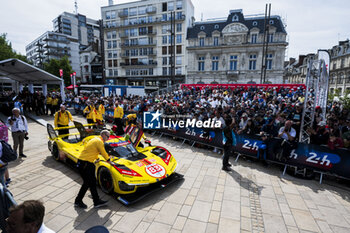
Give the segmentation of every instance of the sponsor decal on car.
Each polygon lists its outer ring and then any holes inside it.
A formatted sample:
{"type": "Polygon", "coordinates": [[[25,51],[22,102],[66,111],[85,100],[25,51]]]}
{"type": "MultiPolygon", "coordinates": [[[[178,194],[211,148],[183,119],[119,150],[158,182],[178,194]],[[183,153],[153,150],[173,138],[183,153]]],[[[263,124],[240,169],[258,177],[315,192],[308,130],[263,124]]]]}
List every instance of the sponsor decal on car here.
{"type": "Polygon", "coordinates": [[[150,164],[146,166],[145,170],[148,175],[155,178],[160,178],[164,176],[165,176],[166,173],[165,168],[158,164],[150,164]]]}

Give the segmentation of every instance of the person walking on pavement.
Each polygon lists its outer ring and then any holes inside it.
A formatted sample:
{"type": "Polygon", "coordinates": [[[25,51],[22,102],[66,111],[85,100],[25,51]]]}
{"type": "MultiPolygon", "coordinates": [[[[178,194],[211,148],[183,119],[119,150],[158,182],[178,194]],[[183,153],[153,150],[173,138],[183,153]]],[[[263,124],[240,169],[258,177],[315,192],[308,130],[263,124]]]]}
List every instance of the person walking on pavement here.
{"type": "Polygon", "coordinates": [[[75,200],[74,205],[81,208],[87,208],[87,204],[84,204],[83,199],[88,189],[90,189],[94,204],[94,207],[97,208],[106,205],[107,201],[102,201],[99,197],[96,186],[95,167],[94,163],[99,162],[99,158],[98,157],[100,153],[107,162],[111,159],[105,149],[104,144],[110,137],[110,132],[107,130],[102,130],[100,134],[101,137],[96,137],[88,141],[80,155],[78,157],[78,161],[77,165],[83,180],[83,183],[79,192],[75,200]]]}
{"type": "MultiPolygon", "coordinates": [[[[73,122],[73,118],[70,112],[67,110],[66,109],[65,105],[61,104],[60,107],[60,111],[58,111],[55,113],[54,120],[54,126],[57,127],[68,127],[69,123],[69,121],[73,122]]],[[[57,131],[59,135],[69,134],[69,129],[62,129],[57,131]]],[[[67,136],[65,137],[63,137],[63,139],[67,139],[69,137],[67,136]]]]}
{"type": "Polygon", "coordinates": [[[20,110],[17,108],[13,108],[12,112],[13,114],[12,116],[8,117],[6,125],[10,129],[12,133],[13,143],[13,149],[17,154],[17,149],[19,146],[19,156],[24,158],[28,156],[23,154],[24,143],[24,139],[27,137],[28,133],[28,126],[27,121],[25,116],[21,115],[20,114],[20,110]]]}
{"type": "Polygon", "coordinates": [[[122,135],[124,134],[123,125],[122,119],[124,115],[124,111],[123,108],[119,105],[118,100],[115,104],[114,115],[114,123],[117,127],[117,135],[122,135]]]}
{"type": "Polygon", "coordinates": [[[223,163],[222,170],[226,171],[230,171],[231,164],[229,162],[229,156],[232,152],[232,148],[233,140],[232,131],[234,126],[234,122],[231,117],[226,117],[225,121],[225,125],[226,125],[223,131],[225,143],[224,141],[224,148],[223,163]]]}

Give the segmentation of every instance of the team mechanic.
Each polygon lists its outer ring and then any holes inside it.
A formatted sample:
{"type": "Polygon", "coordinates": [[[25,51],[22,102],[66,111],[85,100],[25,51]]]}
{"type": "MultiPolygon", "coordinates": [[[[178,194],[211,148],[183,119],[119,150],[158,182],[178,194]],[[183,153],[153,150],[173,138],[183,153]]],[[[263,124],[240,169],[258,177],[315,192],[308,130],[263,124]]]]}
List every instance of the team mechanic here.
{"type": "Polygon", "coordinates": [[[95,167],[94,162],[98,162],[98,155],[101,154],[107,161],[111,160],[105,149],[104,144],[109,138],[110,134],[108,130],[102,130],[100,134],[102,137],[96,137],[88,141],[80,155],[78,157],[78,161],[77,165],[83,180],[82,186],[75,200],[75,206],[82,208],[87,208],[87,204],[84,204],[83,199],[87,190],[90,189],[91,194],[93,199],[95,209],[96,208],[106,205],[107,201],[102,201],[99,197],[96,186],[95,167]]]}
{"type": "MultiPolygon", "coordinates": [[[[69,121],[73,122],[73,118],[70,112],[67,110],[66,109],[65,105],[61,104],[60,107],[60,111],[57,111],[55,114],[54,119],[54,123],[55,127],[68,127],[69,123],[69,121]]],[[[62,129],[57,131],[59,135],[69,134],[69,129],[62,129]]],[[[68,136],[67,136],[62,139],[68,138],[68,136]]]]}

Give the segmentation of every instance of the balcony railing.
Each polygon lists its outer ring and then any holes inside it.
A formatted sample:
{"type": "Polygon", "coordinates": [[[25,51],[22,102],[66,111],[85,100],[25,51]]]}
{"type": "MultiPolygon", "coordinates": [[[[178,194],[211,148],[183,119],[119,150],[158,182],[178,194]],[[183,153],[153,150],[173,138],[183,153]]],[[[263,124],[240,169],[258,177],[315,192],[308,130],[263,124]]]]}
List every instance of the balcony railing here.
{"type": "Polygon", "coordinates": [[[146,13],[150,14],[155,13],[156,13],[157,10],[156,7],[152,6],[148,7],[147,6],[146,13]]]}
{"type": "Polygon", "coordinates": [[[118,16],[121,17],[127,17],[129,15],[128,12],[127,12],[122,11],[118,13],[118,16]]]}
{"type": "Polygon", "coordinates": [[[138,46],[136,47],[145,46],[154,46],[158,43],[155,42],[151,42],[153,43],[141,44],[137,44],[139,43],[133,44],[129,44],[123,43],[122,42],[121,47],[134,47],[138,46]]]}
{"type": "Polygon", "coordinates": [[[147,63],[138,62],[136,63],[120,63],[120,66],[124,67],[127,66],[156,66],[157,64],[157,62],[155,61],[147,63]]]}

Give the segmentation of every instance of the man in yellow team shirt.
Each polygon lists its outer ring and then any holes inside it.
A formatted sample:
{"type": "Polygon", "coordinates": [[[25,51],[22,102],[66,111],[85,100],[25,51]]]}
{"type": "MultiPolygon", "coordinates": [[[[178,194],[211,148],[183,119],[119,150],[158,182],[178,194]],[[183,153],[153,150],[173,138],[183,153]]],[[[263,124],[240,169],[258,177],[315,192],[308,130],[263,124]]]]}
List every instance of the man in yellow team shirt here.
{"type": "MultiPolygon", "coordinates": [[[[60,107],[60,111],[58,111],[55,113],[54,120],[54,126],[57,127],[68,127],[69,123],[69,121],[73,122],[73,118],[70,112],[66,110],[66,109],[65,105],[61,104],[60,107]]],[[[59,135],[69,134],[69,129],[62,129],[57,131],[59,135]]],[[[63,138],[64,139],[68,138],[68,136],[63,138]]]]}
{"type": "Polygon", "coordinates": [[[53,115],[57,110],[58,112],[58,104],[59,100],[57,96],[53,96],[51,104],[52,108],[51,106],[51,116],[53,116],[53,115]]]}
{"type": "Polygon", "coordinates": [[[94,124],[96,121],[96,115],[95,108],[93,104],[89,103],[87,107],[83,110],[83,113],[86,114],[87,122],[89,124],[94,124]]]}
{"type": "Polygon", "coordinates": [[[94,204],[94,207],[97,208],[101,206],[106,205],[107,201],[104,201],[99,198],[96,186],[95,167],[94,162],[100,161],[98,159],[99,154],[101,154],[107,162],[111,159],[105,149],[104,144],[109,138],[110,134],[108,130],[102,130],[100,134],[102,137],[96,137],[88,141],[80,155],[79,155],[77,164],[81,175],[83,180],[82,186],[75,200],[75,206],[86,209],[87,205],[83,203],[83,199],[88,189],[90,189],[94,204]]]}
{"type": "Polygon", "coordinates": [[[124,133],[123,125],[122,120],[124,113],[123,108],[119,105],[118,100],[115,105],[116,106],[114,110],[114,123],[117,127],[117,135],[123,135],[124,133]]]}
{"type": "Polygon", "coordinates": [[[48,115],[49,109],[51,113],[52,111],[52,99],[49,93],[46,98],[46,109],[45,114],[48,115]]]}

